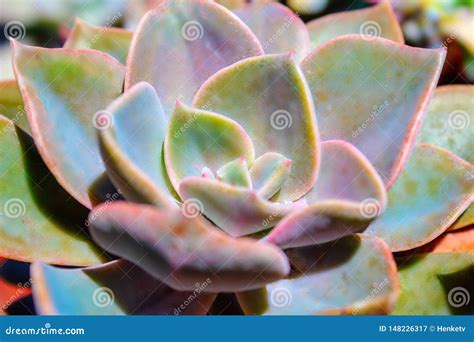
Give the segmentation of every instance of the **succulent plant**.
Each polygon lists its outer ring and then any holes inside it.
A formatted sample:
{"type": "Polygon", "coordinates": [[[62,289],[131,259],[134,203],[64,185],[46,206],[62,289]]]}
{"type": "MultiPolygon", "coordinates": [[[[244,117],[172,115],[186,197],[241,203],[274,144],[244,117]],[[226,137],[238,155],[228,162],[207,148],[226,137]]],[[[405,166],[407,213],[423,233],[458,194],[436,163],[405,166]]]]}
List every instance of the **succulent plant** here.
{"type": "Polygon", "coordinates": [[[451,299],[469,292],[472,284],[473,251],[472,206],[474,171],[471,140],[474,93],[472,86],[446,86],[435,91],[446,50],[407,47],[388,1],[367,9],[325,17],[305,25],[298,16],[279,3],[234,4],[234,13],[214,1],[167,1],[145,14],[134,34],[117,28],[99,28],[77,20],[63,49],[50,49],[28,46],[11,39],[15,80],[0,83],[2,109],[0,142],[1,174],[0,256],[31,263],[31,285],[38,314],[207,314],[218,293],[235,293],[245,314],[302,314],[447,313],[458,307],[451,299]],[[418,287],[428,287],[431,302],[416,293],[418,287]]]}

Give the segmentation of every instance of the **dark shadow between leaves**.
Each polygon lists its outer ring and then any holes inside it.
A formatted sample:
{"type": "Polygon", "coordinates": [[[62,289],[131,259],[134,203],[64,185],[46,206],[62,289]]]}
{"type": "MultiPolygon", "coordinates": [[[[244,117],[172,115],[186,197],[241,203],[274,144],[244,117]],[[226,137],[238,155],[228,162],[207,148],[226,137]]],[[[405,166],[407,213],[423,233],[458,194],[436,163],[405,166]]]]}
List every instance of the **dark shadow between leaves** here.
{"type": "Polygon", "coordinates": [[[115,301],[122,309],[126,313],[130,315],[164,315],[193,314],[191,304],[195,305],[200,309],[204,306],[209,306],[216,296],[213,294],[191,292],[181,292],[174,290],[145,272],[137,266],[123,259],[121,259],[100,268],[90,269],[85,269],[84,272],[95,282],[100,286],[110,288],[114,294],[115,301]]]}
{"type": "MultiPolygon", "coordinates": [[[[16,133],[21,146],[29,190],[38,209],[50,220],[56,223],[68,234],[73,238],[89,242],[91,239],[85,227],[85,222],[89,211],[66,192],[56,180],[43,161],[37,150],[32,138],[16,126],[16,133]]],[[[97,246],[97,251],[101,251],[97,246]]]]}
{"type": "Polygon", "coordinates": [[[474,315],[474,264],[463,269],[449,274],[439,275],[437,276],[446,294],[446,297],[449,305],[450,311],[453,315],[474,315]]]}
{"type": "Polygon", "coordinates": [[[290,278],[294,278],[303,274],[323,272],[329,269],[335,268],[345,263],[355,255],[359,249],[361,244],[361,238],[357,235],[350,235],[335,241],[330,242],[318,245],[309,246],[289,249],[286,252],[289,259],[292,271],[291,270],[290,278]]]}

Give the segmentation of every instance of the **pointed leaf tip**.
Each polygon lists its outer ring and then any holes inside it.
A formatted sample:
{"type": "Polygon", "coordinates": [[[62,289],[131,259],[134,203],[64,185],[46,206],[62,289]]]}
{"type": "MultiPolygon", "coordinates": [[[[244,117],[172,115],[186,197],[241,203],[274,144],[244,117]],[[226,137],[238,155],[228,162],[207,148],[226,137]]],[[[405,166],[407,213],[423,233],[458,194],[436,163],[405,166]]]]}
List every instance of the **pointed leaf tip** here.
{"type": "Polygon", "coordinates": [[[445,49],[425,49],[409,47],[380,37],[374,37],[370,41],[359,35],[348,35],[333,39],[313,51],[302,63],[302,68],[312,92],[315,103],[322,140],[340,139],[352,143],[367,157],[381,175],[388,188],[393,184],[406,162],[414,143],[415,137],[440,74],[445,56],[445,49]]]}

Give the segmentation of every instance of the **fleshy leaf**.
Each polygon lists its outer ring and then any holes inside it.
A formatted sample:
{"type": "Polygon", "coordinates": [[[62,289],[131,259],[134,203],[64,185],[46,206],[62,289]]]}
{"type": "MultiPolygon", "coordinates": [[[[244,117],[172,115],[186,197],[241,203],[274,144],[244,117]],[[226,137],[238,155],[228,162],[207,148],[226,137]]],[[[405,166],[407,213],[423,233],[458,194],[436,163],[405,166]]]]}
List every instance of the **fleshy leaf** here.
{"type": "Polygon", "coordinates": [[[474,308],[472,298],[474,291],[472,279],[474,275],[474,253],[470,251],[456,253],[441,253],[419,254],[407,259],[397,259],[401,291],[399,300],[393,313],[399,315],[438,315],[461,314],[472,314],[474,308]]]}
{"type": "Polygon", "coordinates": [[[202,289],[206,287],[206,283],[197,283],[194,292],[181,292],[175,291],[146,273],[134,265],[124,260],[117,260],[95,267],[80,269],[63,269],[41,263],[33,263],[32,268],[33,291],[36,308],[40,315],[175,315],[179,314],[192,315],[201,315],[206,314],[215,298],[213,294],[202,293],[202,289]],[[190,305],[184,305],[185,300],[190,305]],[[189,301],[190,296],[195,299],[189,301]],[[186,306],[182,310],[181,305],[186,306]]]}
{"type": "Polygon", "coordinates": [[[97,115],[98,111],[103,109],[122,92],[123,68],[115,59],[104,53],[92,50],[47,49],[22,45],[12,39],[12,45],[14,50],[13,62],[15,73],[28,115],[28,119],[36,145],[44,161],[60,184],[76,199],[85,206],[91,207],[93,202],[89,197],[89,186],[105,171],[98,148],[96,128],[110,125],[110,116],[103,114],[97,115]]]}
{"type": "Polygon", "coordinates": [[[137,264],[147,272],[174,289],[184,291],[194,290],[196,282],[208,283],[205,292],[226,292],[245,289],[253,289],[286,276],[289,271],[288,261],[282,251],[272,245],[245,238],[236,239],[216,229],[204,219],[193,215],[184,207],[182,211],[176,210],[159,211],[156,207],[132,204],[125,202],[117,202],[112,204],[97,207],[90,215],[96,217],[92,223],[91,234],[102,247],[137,264]]]}
{"type": "Polygon", "coordinates": [[[287,214],[293,210],[298,208],[300,204],[286,204],[271,202],[266,200],[252,190],[229,185],[218,181],[199,177],[188,177],[181,182],[179,191],[184,201],[184,206],[187,203],[196,203],[199,210],[203,213],[215,224],[230,235],[238,237],[255,233],[272,227],[276,224],[287,214]]]}
{"type": "Polygon", "coordinates": [[[266,54],[279,53],[294,51],[298,60],[301,60],[309,53],[311,45],[307,29],[303,21],[287,7],[278,3],[271,3],[265,4],[253,3],[238,9],[234,12],[255,34],[260,41],[266,54]]]}
{"type": "Polygon", "coordinates": [[[15,124],[23,130],[31,135],[30,130],[28,123],[26,112],[23,104],[23,100],[20,92],[18,88],[16,80],[8,80],[4,81],[0,81],[0,114],[11,120],[15,124]]]}
{"type": "Polygon", "coordinates": [[[368,158],[381,175],[389,188],[395,181],[408,157],[432,92],[436,85],[446,53],[444,49],[423,49],[410,47],[379,37],[369,39],[365,36],[357,35],[349,35],[333,39],[311,53],[302,63],[303,70],[310,86],[315,101],[322,140],[340,139],[352,143],[368,158]]]}
{"type": "Polygon", "coordinates": [[[210,112],[194,109],[178,102],[170,121],[164,146],[165,162],[169,178],[174,187],[178,191],[181,180],[189,176],[199,176],[203,168],[207,167],[214,171],[236,158],[244,157],[250,166],[253,162],[255,154],[252,142],[242,127],[236,122],[224,116],[210,112]]]}
{"type": "Polygon", "coordinates": [[[166,173],[162,164],[162,148],[165,137],[167,123],[159,100],[153,88],[145,82],[141,82],[129,89],[120,97],[106,108],[114,123],[99,130],[99,139],[102,156],[107,168],[109,177],[115,185],[128,200],[144,203],[154,204],[161,207],[173,206],[175,202],[168,189],[166,173]]]}
{"type": "Polygon", "coordinates": [[[467,209],[454,223],[449,229],[452,230],[460,229],[468,226],[474,224],[474,206],[472,203],[467,209]]]}
{"type": "Polygon", "coordinates": [[[472,139],[474,132],[474,86],[464,85],[450,85],[437,88],[431,101],[423,124],[417,140],[419,142],[428,143],[442,147],[452,152],[471,163],[474,163],[474,147],[472,139]]]}
{"type": "Polygon", "coordinates": [[[280,154],[272,152],[268,152],[257,158],[254,162],[250,170],[250,176],[252,181],[252,185],[259,195],[266,199],[269,199],[279,191],[284,183],[288,178],[291,168],[291,161],[280,154]]]}
{"type": "Polygon", "coordinates": [[[380,4],[364,9],[341,12],[328,15],[311,21],[307,23],[307,27],[309,34],[312,47],[315,48],[336,37],[351,34],[363,34],[372,37],[383,37],[399,43],[404,43],[403,34],[389,0],[383,0],[380,4]]]}
{"type": "Polygon", "coordinates": [[[319,160],[319,135],[315,119],[314,106],[307,84],[301,71],[291,54],[284,55],[270,55],[246,59],[222,70],[211,77],[199,90],[194,100],[194,105],[199,108],[206,108],[226,116],[240,123],[253,141],[258,156],[270,151],[283,154],[293,162],[289,178],[283,185],[278,197],[280,201],[297,199],[304,195],[312,186],[317,175],[319,160]]]}
{"type": "Polygon", "coordinates": [[[127,72],[125,84],[126,89],[138,82],[145,81],[154,86],[161,101],[167,116],[171,115],[175,101],[178,99],[189,103],[202,83],[213,74],[224,67],[251,56],[261,55],[263,51],[258,40],[247,26],[227,9],[215,3],[208,1],[191,0],[186,2],[176,1],[168,1],[145,15],[141,21],[133,38],[127,64],[127,72]]]}
{"type": "Polygon", "coordinates": [[[217,179],[227,184],[237,186],[242,186],[246,188],[251,188],[252,185],[248,168],[245,158],[239,158],[226,164],[219,169],[216,173],[217,179]]]}
{"type": "MultiPolygon", "coordinates": [[[[474,251],[474,226],[469,228],[452,232],[450,231],[443,234],[428,244],[422,246],[416,249],[416,254],[429,253],[441,253],[464,252],[470,252],[474,251]]],[[[413,250],[405,252],[413,255],[413,250]]]]}
{"type": "Polygon", "coordinates": [[[393,251],[402,251],[414,248],[430,242],[446,230],[466,209],[472,201],[474,182],[474,167],[462,159],[448,151],[430,144],[418,144],[414,150],[403,172],[388,194],[388,202],[386,211],[369,226],[365,233],[377,236],[384,239],[393,251]]]}
{"type": "Polygon", "coordinates": [[[245,314],[292,315],[333,314],[380,314],[390,312],[395,303],[398,293],[398,283],[396,275],[396,266],[389,249],[383,240],[362,235],[351,235],[343,238],[334,243],[330,243],[318,246],[311,246],[292,249],[287,251],[293,271],[289,278],[269,284],[263,289],[237,294],[245,314]]]}
{"type": "Polygon", "coordinates": [[[63,265],[74,265],[78,266],[95,264],[101,261],[100,252],[94,247],[84,229],[84,224],[87,217],[87,210],[70,197],[55,180],[39,156],[30,137],[21,130],[16,130],[12,122],[0,116],[0,176],[0,255],[7,258],[29,262],[36,260],[63,265]]]}
{"type": "Polygon", "coordinates": [[[323,142],[321,149],[321,170],[314,187],[305,197],[308,202],[308,207],[292,213],[285,217],[270,233],[264,240],[284,248],[297,247],[322,243],[330,241],[364,230],[372,220],[382,213],[386,205],[386,194],[384,185],[382,180],[365,156],[349,143],[334,140],[323,142]]]}
{"type": "Polygon", "coordinates": [[[89,49],[98,50],[109,54],[115,58],[123,64],[125,64],[131,40],[132,40],[133,32],[118,28],[112,27],[101,27],[89,24],[81,20],[76,18],[74,25],[64,45],[64,48],[69,49],[89,49]]]}

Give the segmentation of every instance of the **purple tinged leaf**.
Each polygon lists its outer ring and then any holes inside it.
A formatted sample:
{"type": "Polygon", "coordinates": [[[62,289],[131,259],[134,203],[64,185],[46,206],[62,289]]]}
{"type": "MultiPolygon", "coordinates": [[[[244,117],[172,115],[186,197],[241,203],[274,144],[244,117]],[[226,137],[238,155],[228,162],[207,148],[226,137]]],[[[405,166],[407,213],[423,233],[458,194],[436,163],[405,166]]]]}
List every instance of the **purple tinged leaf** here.
{"type": "Polygon", "coordinates": [[[203,218],[190,215],[186,210],[168,210],[162,211],[152,206],[138,205],[125,202],[116,202],[112,204],[97,207],[90,215],[94,218],[90,231],[95,241],[108,251],[134,262],[147,272],[174,289],[184,291],[192,291],[197,283],[209,283],[204,292],[225,292],[257,288],[286,276],[289,271],[288,261],[283,253],[275,246],[246,238],[235,239],[213,227],[203,218]]]}
{"type": "Polygon", "coordinates": [[[296,59],[301,60],[309,53],[311,45],[308,32],[304,23],[297,15],[284,5],[277,3],[252,3],[238,9],[234,12],[244,23],[248,25],[260,41],[266,54],[284,53],[292,51],[296,53],[296,59]]]}
{"type": "Polygon", "coordinates": [[[301,207],[305,203],[279,203],[267,201],[253,190],[247,189],[242,187],[232,186],[219,181],[198,177],[187,177],[180,184],[179,192],[184,200],[184,205],[196,202],[199,210],[215,224],[230,235],[238,237],[255,233],[272,227],[280,221],[288,213],[301,207]]]}
{"type": "Polygon", "coordinates": [[[348,142],[336,141],[323,141],[321,151],[321,167],[318,179],[314,187],[305,197],[308,202],[307,207],[289,214],[264,238],[265,241],[276,244],[283,248],[297,247],[318,244],[338,239],[344,236],[363,231],[369,224],[373,220],[383,212],[387,203],[385,187],[382,180],[365,156],[348,142]]]}
{"type": "Polygon", "coordinates": [[[263,51],[258,40],[247,26],[231,12],[222,6],[210,1],[189,0],[185,2],[177,1],[167,1],[153,10],[149,11],[142,19],[133,38],[127,62],[127,72],[125,84],[126,89],[138,82],[145,81],[152,84],[162,102],[166,115],[170,117],[176,99],[189,103],[198,89],[204,81],[217,71],[242,59],[263,54],[263,51]]]}
{"type": "Polygon", "coordinates": [[[348,35],[333,39],[313,51],[302,63],[302,67],[314,98],[322,140],[340,139],[351,143],[363,153],[381,174],[388,188],[392,185],[403,168],[410,153],[429,101],[437,82],[445,57],[446,49],[423,49],[410,47],[379,37],[370,38],[359,35],[348,35]]]}

